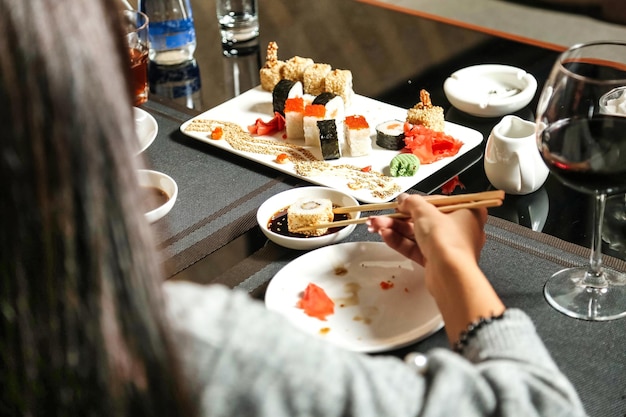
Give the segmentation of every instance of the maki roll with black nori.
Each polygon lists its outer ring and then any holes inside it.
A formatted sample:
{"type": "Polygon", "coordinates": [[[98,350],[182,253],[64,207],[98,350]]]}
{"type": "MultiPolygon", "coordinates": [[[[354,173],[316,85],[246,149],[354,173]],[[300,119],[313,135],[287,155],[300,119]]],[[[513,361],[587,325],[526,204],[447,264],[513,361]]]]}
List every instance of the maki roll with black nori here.
{"type": "Polygon", "coordinates": [[[405,139],[404,128],[404,122],[397,120],[391,120],[378,124],[376,127],[376,144],[383,148],[391,150],[399,150],[405,148],[404,137],[405,139]]]}
{"type": "Polygon", "coordinates": [[[302,83],[298,81],[294,81],[286,79],[282,79],[277,83],[272,92],[272,97],[273,111],[279,113],[284,116],[284,111],[285,103],[288,98],[303,97],[303,88],[302,83]]]}
{"type": "Polygon", "coordinates": [[[336,97],[338,97],[336,94],[328,92],[323,92],[315,97],[312,104],[318,104],[325,105],[331,100],[336,97]]]}
{"type": "Polygon", "coordinates": [[[324,160],[339,159],[341,156],[341,148],[335,120],[331,119],[327,120],[323,120],[317,121],[317,126],[319,130],[320,145],[322,154],[324,160]]]}
{"type": "Polygon", "coordinates": [[[333,93],[328,92],[324,92],[315,97],[312,104],[325,106],[325,114],[324,119],[333,119],[336,124],[337,133],[340,138],[344,138],[344,126],[345,112],[343,99],[339,96],[333,93]]]}
{"type": "Polygon", "coordinates": [[[344,103],[342,98],[334,93],[324,92],[315,97],[312,104],[317,104],[325,106],[326,110],[326,118],[330,118],[335,119],[338,121],[344,119],[344,103]]]}

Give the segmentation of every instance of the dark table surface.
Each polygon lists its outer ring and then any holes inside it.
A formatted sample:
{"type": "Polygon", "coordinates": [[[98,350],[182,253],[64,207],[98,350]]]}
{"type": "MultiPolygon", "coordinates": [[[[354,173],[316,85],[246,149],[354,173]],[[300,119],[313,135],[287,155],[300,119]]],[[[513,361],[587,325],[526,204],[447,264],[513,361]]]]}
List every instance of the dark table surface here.
{"type": "MultiPolygon", "coordinates": [[[[258,82],[258,63],[264,59],[264,47],[270,39],[284,45],[284,56],[314,56],[317,62],[327,62],[354,71],[356,92],[405,108],[414,105],[423,87],[430,92],[433,102],[445,108],[447,120],[477,129],[486,139],[475,151],[418,185],[411,192],[437,193],[442,184],[457,175],[466,188],[457,192],[483,191],[492,188],[483,170],[482,155],[487,136],[499,118],[489,119],[473,117],[452,108],[442,92],[443,80],[455,70],[478,63],[496,63],[512,65],[525,69],[537,78],[540,90],[558,52],[494,37],[354,2],[338,2],[337,11],[370,20],[355,23],[345,19],[341,34],[366,30],[358,43],[351,38],[342,42],[332,36],[322,36],[314,42],[287,30],[305,23],[309,29],[324,18],[311,19],[311,11],[298,1],[281,3],[271,0],[260,0],[275,7],[283,26],[275,25],[276,15],[261,14],[261,38],[251,54],[234,58],[222,56],[220,45],[210,47],[200,42],[195,61],[176,68],[152,68],[153,90],[160,89],[143,107],[154,116],[159,125],[159,135],[145,154],[152,167],[174,176],[179,186],[179,197],[173,209],[165,218],[154,225],[160,247],[167,253],[170,278],[205,283],[217,282],[247,291],[261,299],[272,275],[303,252],[282,248],[267,241],[256,226],[255,213],[261,202],[272,195],[305,182],[191,139],[178,130],[181,123],[235,95],[234,85],[254,87],[258,82]],[[388,62],[371,61],[379,52],[388,62]],[[235,84],[231,76],[237,72],[241,79],[235,84]],[[178,96],[175,101],[164,97],[175,92],[178,96]],[[379,49],[397,45],[396,52],[379,49]],[[389,42],[389,31],[397,38],[389,42]],[[174,85],[187,87],[175,91],[174,85]]],[[[623,319],[607,323],[587,322],[566,317],[548,306],[541,292],[545,278],[562,267],[584,264],[588,255],[591,198],[566,188],[550,176],[542,188],[526,196],[507,195],[504,206],[489,210],[488,239],[481,265],[507,304],[527,311],[559,364],[577,387],[591,416],[626,415],[626,361],[623,353],[626,340],[623,319]]],[[[427,339],[387,354],[402,355],[408,351],[448,345],[442,331],[427,339]]],[[[606,265],[626,272],[625,249],[613,249],[605,245],[606,265]]],[[[360,228],[347,240],[354,241],[376,239],[360,228]]],[[[532,120],[537,97],[532,103],[516,114],[532,120]]],[[[336,2],[320,1],[320,10],[336,2]]],[[[213,20],[212,12],[200,22],[213,20]]]]}
{"type": "MultiPolygon", "coordinates": [[[[279,43],[279,58],[286,59],[295,55],[311,57],[317,62],[331,63],[335,68],[349,68],[354,74],[355,92],[405,108],[412,107],[419,99],[419,91],[424,88],[431,93],[432,101],[446,109],[446,120],[479,130],[485,138],[482,145],[435,176],[417,185],[414,189],[427,193],[439,192],[440,185],[457,174],[465,188],[462,192],[482,191],[491,187],[483,168],[481,159],[487,137],[500,118],[480,118],[471,116],[452,107],[443,92],[443,82],[454,71],[474,64],[495,63],[516,66],[534,75],[538,81],[538,91],[530,105],[516,114],[532,121],[539,93],[559,52],[421,18],[352,1],[340,2],[325,0],[317,2],[317,12],[313,13],[301,2],[280,2],[276,0],[260,0],[261,37],[233,55],[224,56],[214,16],[214,2],[192,2],[198,37],[198,47],[195,61],[175,67],[151,66],[151,90],[162,96],[176,97],[177,101],[200,112],[209,109],[258,84],[258,66],[264,62],[266,45],[270,40],[279,43]],[[350,16],[355,19],[347,19],[339,26],[333,23],[350,16]],[[315,27],[315,42],[305,35],[313,32],[315,27]],[[345,45],[340,45],[338,38],[345,38],[345,45]]],[[[535,193],[524,196],[508,195],[503,207],[490,210],[491,214],[580,245],[589,246],[593,202],[590,197],[562,186],[554,177],[550,176],[543,187],[535,193]]],[[[604,253],[626,259],[626,233],[617,230],[617,243],[604,245],[604,253]]]]}

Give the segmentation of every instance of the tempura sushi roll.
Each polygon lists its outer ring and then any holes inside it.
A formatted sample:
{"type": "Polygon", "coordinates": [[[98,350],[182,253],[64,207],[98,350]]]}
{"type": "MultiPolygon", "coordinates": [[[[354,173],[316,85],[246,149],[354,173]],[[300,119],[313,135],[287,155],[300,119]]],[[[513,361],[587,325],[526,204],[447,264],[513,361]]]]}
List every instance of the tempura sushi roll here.
{"type": "Polygon", "coordinates": [[[278,46],[276,42],[269,42],[268,44],[266,56],[266,61],[264,65],[260,70],[259,75],[262,88],[271,92],[275,86],[282,78],[281,73],[281,69],[284,64],[283,61],[278,60],[278,46]]]}
{"type": "Polygon", "coordinates": [[[317,122],[324,119],[326,110],[324,106],[319,104],[316,105],[310,104],[305,106],[303,121],[303,132],[305,141],[305,145],[313,146],[319,148],[320,146],[319,129],[317,125],[317,122]]]}
{"type": "Polygon", "coordinates": [[[273,111],[278,112],[282,115],[284,115],[285,102],[288,98],[301,97],[303,96],[303,88],[302,83],[298,81],[294,81],[286,79],[282,79],[277,83],[272,92],[272,97],[273,111]]]}
{"type": "Polygon", "coordinates": [[[420,90],[420,99],[421,101],[407,111],[407,116],[406,121],[411,124],[416,125],[422,125],[435,131],[443,132],[445,128],[445,121],[443,107],[433,105],[430,99],[430,94],[425,90],[420,90]]]}
{"type": "Polygon", "coordinates": [[[303,82],[304,72],[307,67],[314,64],[314,59],[297,56],[295,56],[284,62],[286,63],[281,67],[281,76],[286,79],[294,81],[298,81],[303,82]]]}
{"type": "Polygon", "coordinates": [[[353,115],[345,118],[344,129],[345,127],[345,140],[349,154],[354,157],[367,155],[371,153],[372,149],[370,134],[370,127],[364,116],[360,115],[353,115]]]}
{"type": "Polygon", "coordinates": [[[376,144],[383,148],[391,150],[399,150],[405,147],[404,138],[405,138],[404,129],[404,122],[397,120],[391,120],[380,123],[376,127],[376,144]]]}
{"type": "Polygon", "coordinates": [[[305,68],[303,74],[303,86],[305,93],[316,96],[324,92],[325,84],[325,78],[332,69],[331,64],[319,63],[315,63],[305,68]]]}
{"type": "Polygon", "coordinates": [[[332,200],[323,198],[304,197],[297,200],[288,207],[287,214],[288,231],[294,233],[299,233],[310,236],[320,236],[326,234],[329,228],[321,228],[313,230],[302,231],[298,231],[298,229],[323,223],[332,222],[334,218],[332,200]]]}
{"type": "Polygon", "coordinates": [[[323,158],[325,160],[339,159],[341,156],[341,145],[337,131],[336,121],[332,118],[327,120],[321,120],[316,123],[319,131],[319,136],[320,146],[323,158]]]}
{"type": "Polygon", "coordinates": [[[339,95],[344,100],[344,104],[346,109],[350,107],[352,103],[354,94],[353,85],[353,78],[350,70],[334,69],[325,78],[325,91],[339,95]]]}

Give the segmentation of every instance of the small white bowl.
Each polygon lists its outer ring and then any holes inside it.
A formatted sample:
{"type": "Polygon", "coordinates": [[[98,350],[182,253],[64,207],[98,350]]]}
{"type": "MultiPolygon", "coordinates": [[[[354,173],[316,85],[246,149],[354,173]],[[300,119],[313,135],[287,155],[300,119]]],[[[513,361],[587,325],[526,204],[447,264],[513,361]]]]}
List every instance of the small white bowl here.
{"type": "Polygon", "coordinates": [[[137,155],[142,153],[150,146],[157,136],[158,130],[158,125],[154,117],[147,112],[137,107],[133,107],[135,123],[135,128],[138,141],[138,145],[139,149],[136,153],[137,155]]]}
{"type": "Polygon", "coordinates": [[[173,207],[177,198],[178,188],[177,183],[169,176],[160,172],[152,170],[138,170],[138,182],[141,187],[155,187],[163,191],[168,197],[167,201],[158,207],[144,214],[146,218],[151,224],[165,216],[173,207]]]}
{"type": "Polygon", "coordinates": [[[468,67],[457,71],[450,75],[444,83],[444,93],[454,107],[468,114],[480,117],[498,117],[513,113],[527,106],[533,98],[537,89],[537,81],[533,76],[522,69],[510,66],[495,64],[486,64],[468,67]]]}
{"type": "MultiPolygon", "coordinates": [[[[332,188],[312,186],[313,187],[301,187],[282,192],[271,197],[262,204],[257,211],[257,221],[262,231],[266,237],[275,243],[288,248],[300,250],[309,250],[335,243],[340,242],[352,233],[356,225],[354,224],[346,226],[335,232],[321,236],[301,237],[286,236],[269,230],[268,225],[272,217],[277,213],[287,208],[298,199],[303,197],[324,198],[330,199],[335,206],[354,206],[359,205],[358,201],[350,195],[332,188]]],[[[350,218],[360,218],[360,212],[352,212],[350,218]]]]}

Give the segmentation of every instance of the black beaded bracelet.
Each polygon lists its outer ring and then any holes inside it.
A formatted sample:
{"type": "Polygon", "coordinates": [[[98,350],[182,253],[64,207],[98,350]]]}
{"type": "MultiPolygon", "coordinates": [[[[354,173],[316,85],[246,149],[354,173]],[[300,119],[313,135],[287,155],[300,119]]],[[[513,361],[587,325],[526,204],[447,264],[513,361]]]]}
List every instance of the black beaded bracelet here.
{"type": "Polygon", "coordinates": [[[467,328],[463,331],[461,333],[458,340],[453,346],[454,352],[461,353],[467,345],[470,338],[476,334],[478,330],[496,320],[501,320],[504,316],[504,312],[498,315],[492,315],[486,318],[485,317],[481,317],[477,320],[469,324],[467,328]]]}

